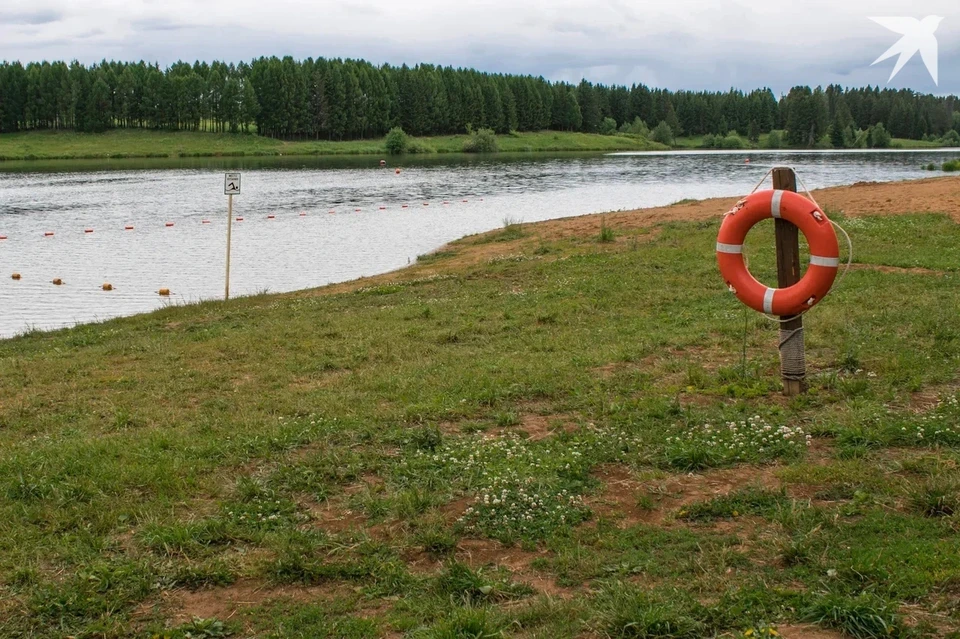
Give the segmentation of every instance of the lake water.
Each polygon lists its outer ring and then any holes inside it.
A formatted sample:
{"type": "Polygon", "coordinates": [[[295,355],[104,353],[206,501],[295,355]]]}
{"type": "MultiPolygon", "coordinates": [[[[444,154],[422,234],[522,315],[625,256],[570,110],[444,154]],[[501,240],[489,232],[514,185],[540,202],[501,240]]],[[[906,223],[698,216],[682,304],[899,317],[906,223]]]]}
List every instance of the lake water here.
{"type": "Polygon", "coordinates": [[[606,211],[662,205],[686,198],[734,196],[749,192],[772,166],[793,166],[810,189],[866,181],[891,181],[929,176],[920,165],[957,157],[957,150],[912,152],[686,152],[591,155],[408,158],[381,168],[377,157],[184,160],[0,164],[0,237],[0,301],[0,337],[32,329],[48,329],[153,310],[166,304],[223,298],[227,199],[223,194],[223,171],[242,170],[242,194],[235,198],[232,248],[231,295],[292,291],[394,270],[458,237],[501,227],[506,219],[528,222],[606,211]],[[173,292],[169,299],[156,294],[163,287],[173,292]],[[106,281],[115,287],[109,292],[100,289],[106,281]]]}

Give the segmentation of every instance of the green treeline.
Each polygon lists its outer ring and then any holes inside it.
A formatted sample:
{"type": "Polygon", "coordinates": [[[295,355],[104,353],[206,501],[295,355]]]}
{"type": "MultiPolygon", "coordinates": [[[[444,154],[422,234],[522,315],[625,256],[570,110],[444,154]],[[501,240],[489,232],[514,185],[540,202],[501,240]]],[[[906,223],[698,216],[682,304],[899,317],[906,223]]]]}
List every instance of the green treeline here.
{"type": "Polygon", "coordinates": [[[255,130],[261,135],[284,139],[348,140],[380,137],[396,126],[415,136],[455,134],[472,129],[491,129],[496,132],[554,130],[605,133],[623,132],[651,136],[669,144],[675,135],[726,137],[736,133],[756,142],[762,133],[785,131],[783,143],[792,146],[883,146],[890,138],[960,140],[960,111],[955,112],[956,97],[918,94],[908,90],[821,88],[796,87],[778,100],[771,90],[714,92],[670,91],[635,84],[630,87],[550,82],[541,77],[494,74],[422,64],[415,67],[376,66],[361,60],[270,58],[235,65],[218,62],[176,63],[166,69],[144,63],[103,62],[87,67],[76,62],[0,63],[0,133],[60,129],[89,132],[123,128],[234,132],[255,130]]]}

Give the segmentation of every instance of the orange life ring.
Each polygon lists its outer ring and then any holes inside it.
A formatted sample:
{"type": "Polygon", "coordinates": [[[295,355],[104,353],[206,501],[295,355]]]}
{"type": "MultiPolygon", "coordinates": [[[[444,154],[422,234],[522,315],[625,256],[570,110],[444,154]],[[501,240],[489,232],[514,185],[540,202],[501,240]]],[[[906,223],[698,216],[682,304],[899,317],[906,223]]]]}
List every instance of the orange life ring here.
{"type": "Polygon", "coordinates": [[[778,190],[757,191],[740,201],[725,216],[718,234],[716,251],[720,271],[728,287],[740,301],[756,311],[779,316],[796,315],[809,309],[825,297],[835,280],[839,265],[839,247],[834,227],[822,210],[812,201],[794,192],[778,190]],[[782,289],[767,287],[756,280],[747,269],[742,252],[744,239],[751,228],[760,221],[771,217],[784,219],[796,225],[807,240],[810,252],[810,263],[805,273],[798,283],[782,289]]]}

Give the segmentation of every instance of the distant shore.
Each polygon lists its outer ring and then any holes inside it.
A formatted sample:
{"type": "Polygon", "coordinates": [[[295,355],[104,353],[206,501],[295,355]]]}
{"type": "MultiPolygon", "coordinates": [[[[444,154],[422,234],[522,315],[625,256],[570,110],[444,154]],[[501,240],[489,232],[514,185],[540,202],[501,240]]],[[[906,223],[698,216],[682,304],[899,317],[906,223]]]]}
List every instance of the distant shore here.
{"type": "MultiPolygon", "coordinates": [[[[221,134],[202,132],[174,132],[139,130],[114,130],[101,134],[43,131],[0,135],[0,161],[99,159],[184,158],[197,157],[249,157],[371,155],[388,156],[383,139],[340,141],[314,140],[286,141],[249,134],[221,134]]],[[[587,134],[572,132],[543,131],[535,133],[519,133],[497,136],[500,152],[584,152],[664,150],[668,147],[637,136],[587,134]]],[[[431,154],[460,153],[467,135],[413,138],[417,148],[431,154]]]]}
{"type": "MultiPolygon", "coordinates": [[[[377,155],[387,157],[383,139],[336,141],[316,140],[286,141],[249,134],[221,134],[202,132],[175,132],[140,130],[114,130],[102,134],[44,131],[0,135],[0,161],[173,158],[377,155]]],[[[572,132],[542,131],[534,133],[518,133],[496,136],[500,152],[515,153],[595,152],[671,150],[671,148],[639,136],[590,134],[572,132]]],[[[426,151],[426,155],[461,153],[467,135],[412,138],[416,148],[426,151]]],[[[894,148],[934,150],[938,147],[917,140],[894,140],[894,148]]],[[[686,150],[700,148],[701,139],[696,137],[677,138],[674,150],[686,150]]],[[[759,145],[745,145],[744,151],[766,150],[762,137],[759,145]]]]}

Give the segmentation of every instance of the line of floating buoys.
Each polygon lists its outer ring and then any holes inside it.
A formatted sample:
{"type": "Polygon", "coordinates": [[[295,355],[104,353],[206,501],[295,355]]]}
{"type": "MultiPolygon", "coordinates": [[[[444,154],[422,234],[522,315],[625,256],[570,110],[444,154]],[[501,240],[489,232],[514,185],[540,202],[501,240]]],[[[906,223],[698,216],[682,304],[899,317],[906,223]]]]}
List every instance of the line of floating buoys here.
{"type": "Polygon", "coordinates": [[[11,279],[19,281],[20,279],[21,281],[21,275],[19,272],[15,272],[11,275],[11,279]]]}
{"type": "Polygon", "coordinates": [[[158,292],[158,295],[163,296],[169,296],[172,294],[171,293],[170,289],[166,288],[160,288],[158,292]]]}
{"type": "Polygon", "coordinates": [[[52,284],[59,286],[63,284],[63,282],[61,278],[55,278],[52,280],[52,284]]]}
{"type": "MultiPolygon", "coordinates": [[[[55,237],[55,231],[47,231],[43,233],[43,237],[55,237]]],[[[94,234],[94,228],[84,228],[84,234],[94,234]]],[[[277,214],[269,214],[264,217],[269,220],[277,219],[277,214]]],[[[134,225],[129,224],[124,226],[124,230],[130,231],[134,230],[134,225]]],[[[165,222],[165,227],[169,228],[175,226],[175,222],[165,222]]],[[[200,224],[211,224],[210,219],[203,219],[200,224]]],[[[389,206],[379,206],[378,210],[388,210],[389,206]]],[[[298,217],[307,217],[307,212],[300,212],[298,217]]],[[[0,235],[0,240],[8,240],[8,235],[0,235]]],[[[244,217],[236,217],[235,221],[240,222],[244,221],[244,217]]],[[[441,204],[448,205],[452,203],[445,199],[441,204]]],[[[404,209],[409,208],[409,205],[404,204],[400,207],[404,209]]],[[[469,199],[462,199],[461,203],[468,203],[469,199]]],[[[421,204],[426,207],[430,205],[428,201],[421,204]]],[[[362,208],[355,208],[355,212],[362,212],[362,208]]],[[[331,209],[328,213],[335,214],[335,210],[331,209]]],[[[484,201],[484,198],[478,198],[479,201],[484,201]]],[[[751,162],[748,157],[745,162],[751,162]]]]}
{"type": "Polygon", "coordinates": [[[109,283],[104,283],[102,286],[102,290],[105,291],[110,291],[114,290],[113,284],[109,283]]]}

